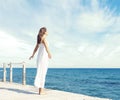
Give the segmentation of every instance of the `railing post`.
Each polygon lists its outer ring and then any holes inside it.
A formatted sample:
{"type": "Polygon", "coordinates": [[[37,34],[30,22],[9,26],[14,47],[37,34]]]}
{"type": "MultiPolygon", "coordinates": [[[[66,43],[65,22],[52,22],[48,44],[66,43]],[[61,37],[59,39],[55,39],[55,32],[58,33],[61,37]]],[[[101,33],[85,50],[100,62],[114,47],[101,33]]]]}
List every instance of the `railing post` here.
{"type": "Polygon", "coordinates": [[[12,82],[12,63],[10,63],[10,82],[12,82]]]}
{"type": "Polygon", "coordinates": [[[3,82],[6,82],[6,65],[7,64],[3,63],[3,82]]]}
{"type": "Polygon", "coordinates": [[[26,83],[26,72],[25,63],[23,61],[23,77],[22,77],[23,79],[22,82],[24,86],[26,83]]]}

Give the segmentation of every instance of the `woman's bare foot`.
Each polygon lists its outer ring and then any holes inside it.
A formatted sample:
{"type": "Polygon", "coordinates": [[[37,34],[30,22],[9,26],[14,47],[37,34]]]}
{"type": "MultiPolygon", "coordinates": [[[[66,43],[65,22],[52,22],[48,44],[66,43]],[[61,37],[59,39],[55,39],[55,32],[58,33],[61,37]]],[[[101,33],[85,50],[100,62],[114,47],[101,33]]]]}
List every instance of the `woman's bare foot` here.
{"type": "Polygon", "coordinates": [[[46,95],[46,92],[41,92],[40,95],[46,95]]]}
{"type": "Polygon", "coordinates": [[[46,94],[43,88],[39,88],[39,95],[45,95],[46,94]]]}

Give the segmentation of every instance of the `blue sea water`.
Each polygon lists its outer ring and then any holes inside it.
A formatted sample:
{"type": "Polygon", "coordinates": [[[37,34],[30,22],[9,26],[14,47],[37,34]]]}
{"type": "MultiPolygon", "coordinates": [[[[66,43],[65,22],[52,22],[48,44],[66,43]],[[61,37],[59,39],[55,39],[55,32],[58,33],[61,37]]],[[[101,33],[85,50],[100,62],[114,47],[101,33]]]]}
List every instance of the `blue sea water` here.
{"type": "MultiPolygon", "coordinates": [[[[75,93],[88,95],[93,96],[95,96],[105,98],[109,98],[113,100],[120,100],[120,69],[110,69],[86,68],[74,68],[68,69],[56,68],[49,68],[47,74],[46,80],[46,84],[45,86],[46,88],[59,90],[71,92],[75,93]]],[[[27,68],[26,71],[26,80],[27,84],[32,85],[34,84],[34,80],[36,73],[36,68],[27,68]]],[[[22,83],[22,68],[14,68],[13,71],[13,81],[18,83],[22,83]]],[[[7,68],[7,81],[9,81],[9,68],[7,68]]],[[[2,79],[3,75],[3,73],[4,72],[0,71],[0,79],[2,79]]],[[[2,70],[2,68],[0,69],[1,70],[2,70]]]]}

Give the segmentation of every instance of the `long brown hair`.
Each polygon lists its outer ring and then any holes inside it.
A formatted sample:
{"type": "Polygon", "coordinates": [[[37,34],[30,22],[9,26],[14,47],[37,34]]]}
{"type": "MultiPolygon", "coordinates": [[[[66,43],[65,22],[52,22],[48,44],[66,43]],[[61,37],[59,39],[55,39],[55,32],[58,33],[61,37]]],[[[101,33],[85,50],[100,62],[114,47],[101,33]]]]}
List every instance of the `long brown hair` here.
{"type": "Polygon", "coordinates": [[[42,29],[41,27],[37,36],[37,43],[40,44],[41,43],[41,39],[47,30],[46,27],[42,27],[42,29]]]}

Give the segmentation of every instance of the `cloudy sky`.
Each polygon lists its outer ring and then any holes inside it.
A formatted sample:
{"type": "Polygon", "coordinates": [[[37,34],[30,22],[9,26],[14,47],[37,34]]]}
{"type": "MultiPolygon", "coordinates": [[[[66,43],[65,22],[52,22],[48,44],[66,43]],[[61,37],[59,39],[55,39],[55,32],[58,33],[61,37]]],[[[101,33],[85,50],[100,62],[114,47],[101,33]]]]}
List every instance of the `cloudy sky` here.
{"type": "Polygon", "coordinates": [[[37,52],[34,58],[30,62],[28,59],[31,55],[35,46],[36,42],[37,35],[40,27],[45,26],[47,27],[49,35],[48,35],[47,39],[49,42],[50,49],[52,54],[52,58],[50,61],[49,67],[77,67],[83,68],[96,67],[100,67],[104,68],[113,67],[120,67],[120,8],[119,3],[120,5],[120,0],[0,0],[0,63],[7,62],[20,62],[24,61],[27,63],[27,67],[36,67],[36,60],[37,52]]]}

